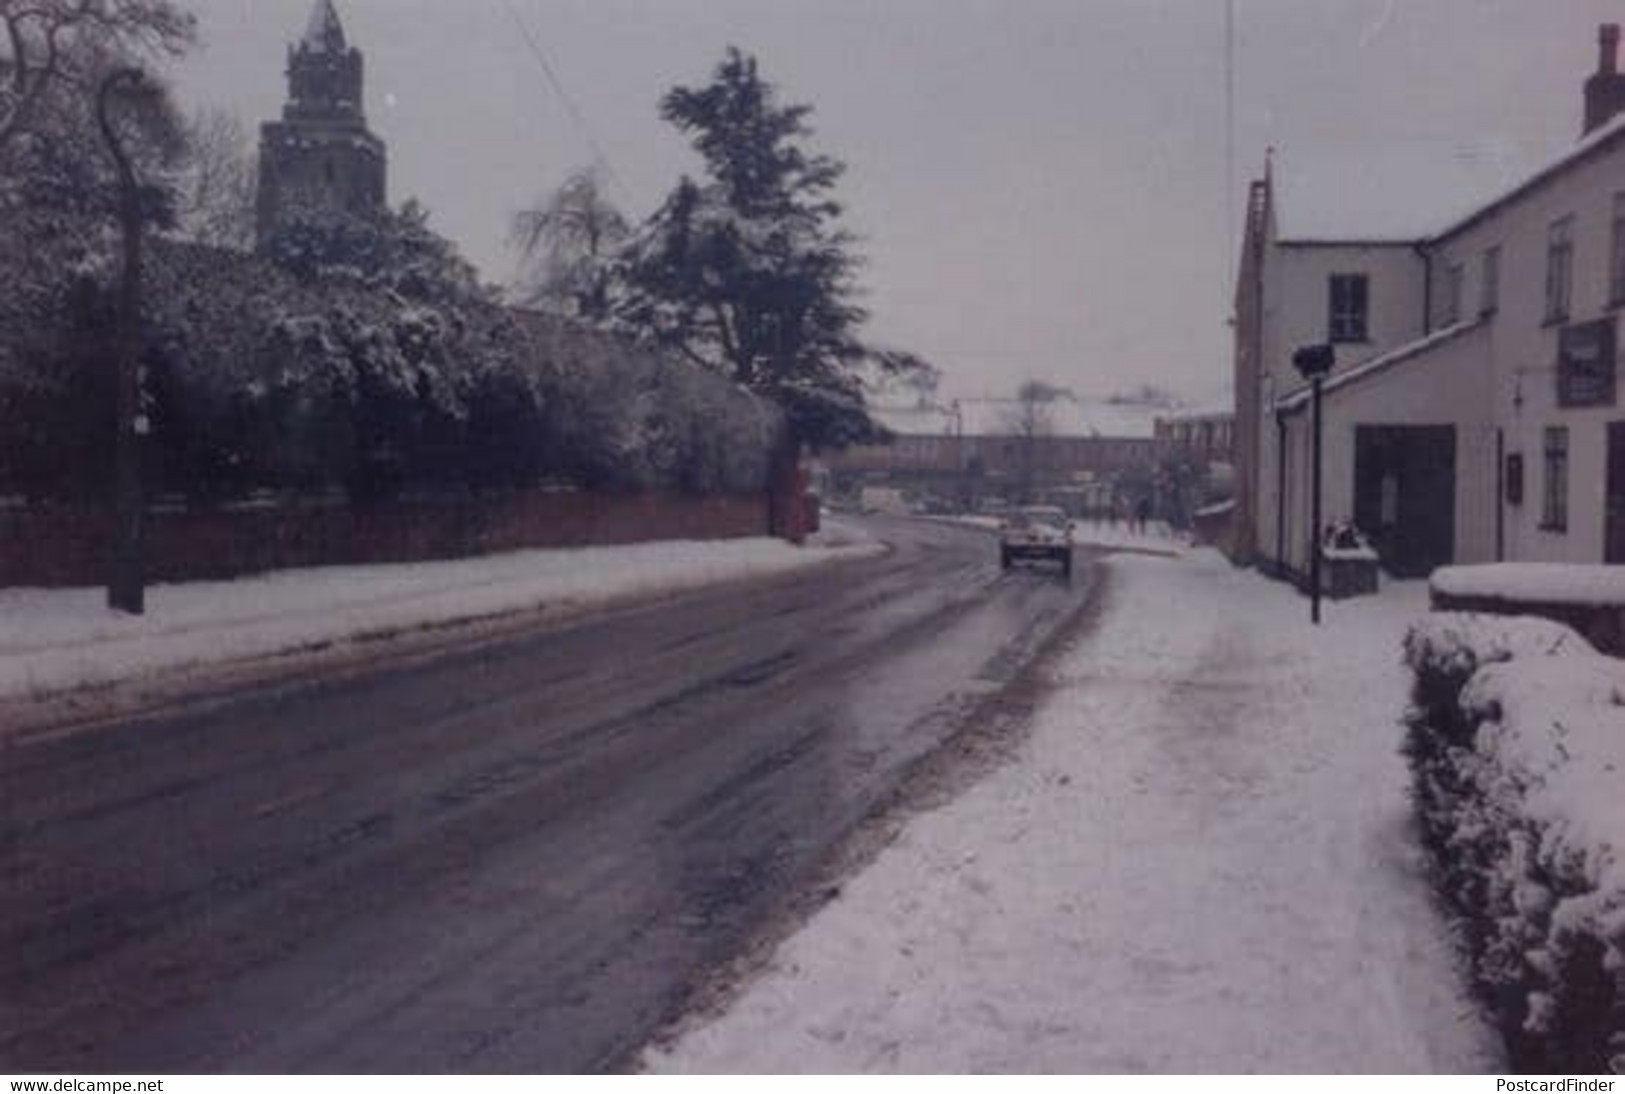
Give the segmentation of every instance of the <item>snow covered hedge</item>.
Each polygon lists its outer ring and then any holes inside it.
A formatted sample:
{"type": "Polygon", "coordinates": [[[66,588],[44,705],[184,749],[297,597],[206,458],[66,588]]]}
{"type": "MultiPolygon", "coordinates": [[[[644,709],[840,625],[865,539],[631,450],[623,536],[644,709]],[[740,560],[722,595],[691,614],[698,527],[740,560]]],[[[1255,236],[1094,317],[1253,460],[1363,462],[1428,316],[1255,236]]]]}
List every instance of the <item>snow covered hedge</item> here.
{"type": "Polygon", "coordinates": [[[1625,1071],[1625,662],[1600,655],[1571,629],[1542,619],[1439,612],[1416,624],[1406,639],[1406,659],[1416,678],[1407,744],[1421,826],[1442,895],[1459,918],[1477,989],[1504,1035],[1514,1068],[1538,1072],[1625,1071]]]}
{"type": "MultiPolygon", "coordinates": [[[[781,418],[766,402],[687,362],[665,358],[547,317],[507,310],[454,279],[401,274],[422,264],[395,263],[387,280],[330,270],[301,274],[252,256],[154,239],[146,260],[141,357],[152,424],[148,489],[207,501],[235,497],[257,489],[344,490],[359,501],[385,497],[409,487],[504,488],[562,479],[590,489],[742,493],[762,489],[781,418]]],[[[41,221],[0,223],[0,437],[0,493],[82,500],[105,486],[111,417],[110,348],[116,268],[109,240],[41,221]]]]}

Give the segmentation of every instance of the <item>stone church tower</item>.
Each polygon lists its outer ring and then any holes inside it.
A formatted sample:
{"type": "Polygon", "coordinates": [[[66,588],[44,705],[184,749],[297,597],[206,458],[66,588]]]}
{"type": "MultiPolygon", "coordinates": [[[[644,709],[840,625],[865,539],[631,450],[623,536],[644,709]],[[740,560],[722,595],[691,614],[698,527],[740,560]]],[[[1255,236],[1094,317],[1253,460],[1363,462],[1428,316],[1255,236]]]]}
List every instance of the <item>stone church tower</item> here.
{"type": "Polygon", "coordinates": [[[386,201],[386,151],[383,142],[368,130],[363,110],[363,57],[361,51],[349,46],[332,0],[316,0],[303,38],[289,49],[287,74],[290,92],[280,121],[265,122],[261,134],[257,204],[257,234],[262,246],[285,216],[299,209],[332,209],[363,215],[383,209],[386,201]]]}

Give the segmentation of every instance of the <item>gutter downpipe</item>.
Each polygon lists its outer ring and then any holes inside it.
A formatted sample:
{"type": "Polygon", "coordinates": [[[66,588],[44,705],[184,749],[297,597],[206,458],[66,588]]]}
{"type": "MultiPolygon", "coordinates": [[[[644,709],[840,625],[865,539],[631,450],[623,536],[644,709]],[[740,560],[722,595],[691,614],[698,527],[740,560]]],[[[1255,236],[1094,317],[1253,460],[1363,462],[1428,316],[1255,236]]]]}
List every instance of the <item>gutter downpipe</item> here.
{"type": "Polygon", "coordinates": [[[1432,276],[1433,268],[1432,253],[1427,241],[1423,240],[1412,243],[1412,250],[1422,261],[1424,268],[1424,279],[1422,333],[1424,338],[1432,334],[1432,276]]]}
{"type": "Polygon", "coordinates": [[[1287,571],[1285,511],[1287,476],[1286,462],[1287,450],[1287,437],[1284,412],[1278,407],[1275,412],[1277,440],[1277,491],[1276,514],[1277,519],[1275,564],[1279,576],[1287,571]]]}
{"type": "Polygon", "coordinates": [[[1505,499],[1506,477],[1505,438],[1503,429],[1497,428],[1496,433],[1496,498],[1495,502],[1496,522],[1495,534],[1496,548],[1496,562],[1504,562],[1506,557],[1506,528],[1505,499]]]}

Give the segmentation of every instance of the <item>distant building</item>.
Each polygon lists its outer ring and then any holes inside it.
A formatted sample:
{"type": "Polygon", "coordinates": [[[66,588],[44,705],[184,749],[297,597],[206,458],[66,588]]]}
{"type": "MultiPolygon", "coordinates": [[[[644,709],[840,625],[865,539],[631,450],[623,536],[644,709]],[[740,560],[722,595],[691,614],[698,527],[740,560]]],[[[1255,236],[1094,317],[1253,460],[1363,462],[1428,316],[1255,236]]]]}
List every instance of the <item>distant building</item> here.
{"type": "Polygon", "coordinates": [[[289,89],[281,120],[264,123],[261,133],[257,206],[257,235],[262,244],[289,213],[301,209],[329,209],[364,215],[383,209],[386,201],[387,157],[384,143],[368,130],[363,109],[364,61],[360,50],[349,46],[332,0],[316,0],[304,36],[289,48],[287,73],[289,89]]]}
{"type": "Polygon", "coordinates": [[[855,447],[823,456],[822,463],[837,493],[854,493],[864,486],[899,488],[917,496],[967,506],[993,497],[1006,501],[1040,500],[1057,502],[1080,512],[1109,508],[1118,485],[1129,479],[1148,482],[1162,446],[1153,434],[1157,408],[1138,404],[1061,399],[1038,408],[1035,418],[1024,422],[1023,406],[1015,399],[971,399],[944,406],[898,406],[874,408],[873,414],[895,435],[890,444],[855,447]]]}
{"type": "Polygon", "coordinates": [[[1407,204],[1403,195],[1425,188],[1398,174],[1391,178],[1288,177],[1274,164],[1252,185],[1236,294],[1234,379],[1238,484],[1236,554],[1294,576],[1305,572],[1315,529],[1310,529],[1312,417],[1308,392],[1292,365],[1293,351],[1307,344],[1331,343],[1337,362],[1325,385],[1323,521],[1351,521],[1373,540],[1390,571],[1422,576],[1441,564],[1514,560],[1625,564],[1625,414],[1620,407],[1618,368],[1619,317],[1625,303],[1625,78],[1619,71],[1617,25],[1600,29],[1598,67],[1585,84],[1582,141],[1521,181],[1423,230],[1412,226],[1426,211],[1407,204]],[[1389,231],[1360,221],[1364,193],[1385,194],[1401,220],[1389,231]],[[1319,204],[1330,217],[1299,215],[1319,204]]]}
{"type": "Polygon", "coordinates": [[[1233,437],[1235,418],[1234,409],[1229,407],[1222,409],[1193,410],[1157,417],[1155,424],[1155,437],[1170,449],[1185,452],[1204,464],[1230,464],[1234,457],[1233,437]]]}

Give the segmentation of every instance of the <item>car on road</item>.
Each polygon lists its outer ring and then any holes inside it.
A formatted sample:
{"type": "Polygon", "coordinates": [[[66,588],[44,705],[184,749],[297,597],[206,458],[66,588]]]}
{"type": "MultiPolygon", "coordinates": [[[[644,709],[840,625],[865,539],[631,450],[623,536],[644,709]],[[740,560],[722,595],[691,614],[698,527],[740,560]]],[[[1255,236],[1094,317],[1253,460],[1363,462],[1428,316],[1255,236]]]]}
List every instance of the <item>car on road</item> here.
{"type": "Polygon", "coordinates": [[[1052,561],[1058,563],[1063,574],[1071,577],[1073,555],[1072,523],[1064,511],[1054,506],[1027,506],[1014,511],[1003,522],[1000,529],[1000,546],[1001,568],[1008,571],[1016,562],[1035,561],[1052,561]]]}

